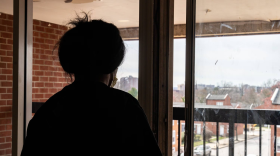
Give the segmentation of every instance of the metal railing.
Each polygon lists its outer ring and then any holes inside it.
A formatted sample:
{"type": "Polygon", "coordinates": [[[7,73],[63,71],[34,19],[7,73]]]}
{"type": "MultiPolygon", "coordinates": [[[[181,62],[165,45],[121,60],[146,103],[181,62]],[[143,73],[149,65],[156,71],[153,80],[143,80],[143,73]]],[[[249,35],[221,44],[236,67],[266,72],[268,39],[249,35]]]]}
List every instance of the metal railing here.
{"type": "MultiPolygon", "coordinates": [[[[205,122],[216,122],[216,139],[217,143],[216,150],[216,156],[219,156],[219,123],[229,123],[229,156],[234,156],[234,123],[240,124],[244,124],[245,128],[244,149],[244,155],[247,156],[247,128],[247,124],[256,124],[260,125],[259,132],[259,156],[263,155],[262,154],[262,126],[260,126],[265,124],[270,125],[274,125],[274,156],[278,155],[277,154],[276,146],[277,132],[277,125],[280,125],[280,110],[255,110],[233,109],[224,109],[198,108],[194,108],[194,121],[199,121],[203,122],[203,155],[207,154],[206,153],[206,140],[205,136],[206,130],[205,122]]],[[[180,155],[180,147],[181,135],[180,137],[181,132],[180,121],[185,119],[185,108],[179,107],[173,107],[173,120],[178,120],[178,155],[180,155]]]]}

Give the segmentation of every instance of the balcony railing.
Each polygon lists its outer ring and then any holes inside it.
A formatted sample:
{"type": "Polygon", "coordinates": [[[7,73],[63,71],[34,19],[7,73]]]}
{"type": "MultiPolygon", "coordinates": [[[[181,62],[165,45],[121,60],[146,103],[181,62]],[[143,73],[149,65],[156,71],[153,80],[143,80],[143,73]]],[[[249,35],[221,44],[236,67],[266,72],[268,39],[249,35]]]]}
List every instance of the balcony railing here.
{"type": "MultiPolygon", "coordinates": [[[[247,124],[256,124],[260,125],[259,132],[259,156],[263,155],[262,154],[262,126],[260,126],[265,124],[270,125],[274,125],[274,151],[274,156],[276,156],[277,152],[276,148],[277,130],[277,125],[280,125],[280,110],[254,110],[232,109],[224,109],[198,108],[194,108],[194,121],[198,121],[203,122],[203,155],[206,155],[206,140],[205,136],[206,130],[206,122],[216,122],[216,139],[217,143],[216,150],[216,156],[219,156],[219,123],[229,123],[229,156],[234,156],[234,127],[235,123],[240,124],[244,124],[245,128],[244,149],[244,156],[248,156],[247,149],[248,140],[247,135],[247,124]]],[[[173,110],[174,111],[173,120],[178,120],[178,138],[181,138],[180,133],[181,135],[181,131],[180,122],[181,120],[185,120],[185,108],[181,107],[174,107],[173,110]]],[[[178,155],[180,156],[180,143],[181,139],[178,139],[178,155]]]]}

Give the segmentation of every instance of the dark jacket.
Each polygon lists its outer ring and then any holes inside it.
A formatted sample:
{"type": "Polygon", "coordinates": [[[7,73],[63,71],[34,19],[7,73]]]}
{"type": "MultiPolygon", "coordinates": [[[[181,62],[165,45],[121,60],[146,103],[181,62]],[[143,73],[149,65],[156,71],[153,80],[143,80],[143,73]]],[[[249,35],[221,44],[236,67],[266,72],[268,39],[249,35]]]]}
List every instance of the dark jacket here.
{"type": "Polygon", "coordinates": [[[27,134],[21,156],[48,156],[77,155],[120,156],[160,156],[161,153],[150,128],[145,115],[137,100],[128,93],[108,87],[102,83],[93,83],[76,82],[65,87],[64,89],[53,96],[38,110],[33,118],[29,123],[28,127],[27,134]]]}

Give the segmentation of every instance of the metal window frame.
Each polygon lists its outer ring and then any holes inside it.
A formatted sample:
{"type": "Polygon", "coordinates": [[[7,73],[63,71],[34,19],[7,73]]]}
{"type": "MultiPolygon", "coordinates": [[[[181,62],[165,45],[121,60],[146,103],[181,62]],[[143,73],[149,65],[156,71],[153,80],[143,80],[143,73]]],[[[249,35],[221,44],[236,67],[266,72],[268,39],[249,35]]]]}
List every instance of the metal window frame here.
{"type": "Polygon", "coordinates": [[[13,94],[12,123],[12,156],[20,156],[26,134],[28,122],[30,121],[32,114],[32,79],[33,41],[33,0],[14,0],[13,3],[14,14],[13,15],[13,94]]]}
{"type": "Polygon", "coordinates": [[[185,155],[193,155],[193,151],[194,147],[193,148],[194,134],[193,130],[194,128],[194,89],[195,79],[194,75],[195,71],[195,35],[196,5],[196,0],[187,0],[186,13],[186,62],[185,83],[186,81],[185,90],[185,121],[186,125],[185,138],[185,142],[184,149],[185,155]]]}

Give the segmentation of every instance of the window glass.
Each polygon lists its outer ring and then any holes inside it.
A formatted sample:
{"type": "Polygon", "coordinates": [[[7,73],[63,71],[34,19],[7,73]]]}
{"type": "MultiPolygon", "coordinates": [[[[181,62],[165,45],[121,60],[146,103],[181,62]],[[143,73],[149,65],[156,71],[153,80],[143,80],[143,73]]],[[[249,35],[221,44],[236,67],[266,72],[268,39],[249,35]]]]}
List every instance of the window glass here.
{"type": "MultiPolygon", "coordinates": [[[[63,34],[71,28],[67,24],[71,19],[75,18],[77,14],[82,16],[82,12],[88,13],[91,19],[101,19],[107,22],[112,23],[118,27],[121,35],[125,43],[126,49],[126,55],[122,65],[118,69],[117,77],[118,81],[114,87],[130,93],[136,98],[138,98],[138,45],[139,9],[139,0],[132,1],[128,0],[115,1],[109,0],[87,2],[85,1],[54,1],[40,0],[39,2],[33,3],[33,23],[34,27],[33,36],[34,41],[33,48],[33,104],[38,106],[34,108],[38,108],[52,96],[66,86],[72,83],[71,79],[65,74],[60,64],[57,54],[57,49],[54,50],[55,45],[63,34]]],[[[32,111],[35,113],[37,109],[32,111]]]]}
{"type": "Polygon", "coordinates": [[[278,97],[279,91],[280,65],[278,59],[280,55],[279,51],[280,45],[278,41],[280,37],[278,33],[279,25],[279,13],[280,6],[278,1],[225,1],[215,0],[213,1],[196,1],[195,46],[195,91],[194,111],[195,117],[194,125],[198,122],[216,122],[219,128],[219,134],[213,136],[218,139],[218,146],[211,148],[211,155],[228,155],[232,156],[255,155],[274,155],[274,149],[273,134],[274,130],[269,127],[265,127],[264,124],[272,124],[273,113],[279,111],[278,97]],[[259,115],[265,112],[265,115],[259,115]],[[223,136],[220,139],[218,135],[223,136]],[[247,130],[244,129],[247,125],[247,130]]]}

